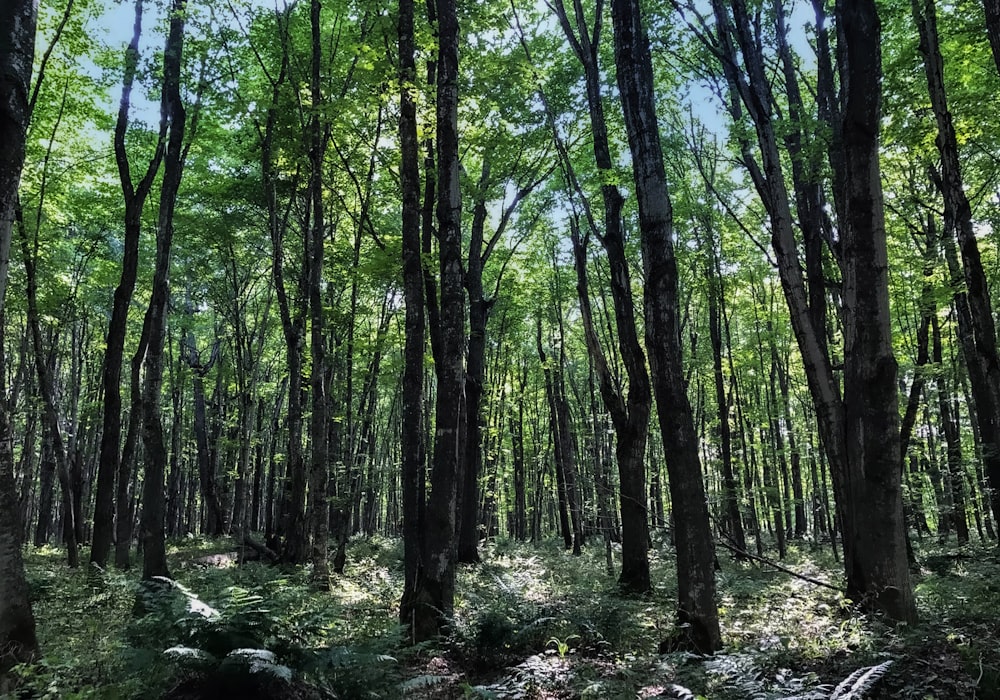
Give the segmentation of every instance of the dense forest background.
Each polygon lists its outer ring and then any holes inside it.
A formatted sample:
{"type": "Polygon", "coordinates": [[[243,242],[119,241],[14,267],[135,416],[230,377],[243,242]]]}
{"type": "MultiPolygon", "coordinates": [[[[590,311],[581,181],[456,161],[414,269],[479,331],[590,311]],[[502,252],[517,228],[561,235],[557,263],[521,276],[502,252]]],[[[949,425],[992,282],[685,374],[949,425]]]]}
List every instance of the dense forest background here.
{"type": "MultiPolygon", "coordinates": [[[[39,571],[65,571],[52,558],[57,545],[84,588],[124,597],[129,569],[142,569],[135,615],[173,621],[168,605],[198,597],[172,581],[199,545],[223,543],[200,564],[226,564],[229,548],[296,578],[302,601],[338,588],[361,562],[398,554],[389,617],[400,625],[396,649],[455,636],[476,582],[457,565],[499,566],[501,547],[558,542],[588,565],[560,560],[579,577],[614,575],[614,600],[666,595],[651,646],[670,654],[710,654],[739,636],[725,616],[730,571],[775,571],[836,593],[844,607],[897,631],[927,621],[926,564],[994,560],[1000,511],[1000,368],[996,330],[1000,188],[1000,5],[995,1],[624,1],[329,2],[10,0],[2,9],[0,145],[0,587],[0,690],[45,685],[25,670],[47,650],[38,643],[39,571]]],[[[497,614],[477,622],[494,641],[509,633],[497,614]]],[[[887,670],[873,657],[854,681],[871,684],[887,670]]],[[[569,637],[540,641],[565,658],[569,637]]],[[[979,680],[1000,677],[979,655],[979,680]]],[[[243,620],[250,599],[229,600],[243,620]]]]}

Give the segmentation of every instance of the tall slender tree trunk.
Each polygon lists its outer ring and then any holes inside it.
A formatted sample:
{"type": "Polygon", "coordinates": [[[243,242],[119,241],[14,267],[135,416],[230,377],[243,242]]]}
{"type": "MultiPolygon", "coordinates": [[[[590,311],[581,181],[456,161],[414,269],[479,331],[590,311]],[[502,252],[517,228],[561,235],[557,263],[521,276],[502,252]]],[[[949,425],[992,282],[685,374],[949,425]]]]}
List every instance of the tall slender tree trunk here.
{"type": "Polygon", "coordinates": [[[327,431],[327,395],[325,381],[325,368],[323,303],[321,293],[322,285],[325,223],[322,190],[322,174],[325,146],[325,139],[320,120],[322,97],[320,75],[322,58],[321,41],[321,0],[312,0],[310,5],[312,54],[310,82],[312,109],[309,125],[310,153],[310,168],[309,191],[312,219],[307,238],[307,254],[309,261],[309,287],[312,413],[310,420],[311,449],[309,474],[310,512],[312,542],[311,555],[313,580],[324,587],[329,587],[328,541],[329,537],[329,501],[327,492],[329,480],[327,431]]]}
{"type": "Polygon", "coordinates": [[[402,382],[402,424],[401,428],[402,460],[401,492],[404,553],[404,589],[400,605],[400,623],[407,627],[412,641],[434,632],[423,629],[429,611],[423,609],[427,603],[419,589],[424,563],[422,540],[424,525],[425,446],[423,435],[425,325],[423,267],[421,259],[421,222],[419,148],[417,135],[414,0],[399,0],[398,39],[400,62],[400,109],[399,132],[401,156],[400,175],[402,194],[402,267],[405,303],[404,364],[402,382]]]}
{"type": "Polygon", "coordinates": [[[677,558],[678,596],[677,616],[689,644],[700,653],[710,653],[721,647],[714,577],[714,548],[698,449],[698,442],[682,364],[680,339],[681,321],[678,300],[678,272],[673,247],[673,217],[663,162],[656,112],[652,63],[639,0],[612,0],[617,78],[624,111],[638,205],[645,287],[644,302],[647,346],[660,427],[669,476],[677,558]]]}
{"type": "Polygon", "coordinates": [[[934,0],[911,0],[912,11],[920,33],[920,49],[923,56],[929,94],[938,132],[936,142],[940,156],[940,176],[934,177],[944,199],[945,211],[945,236],[956,235],[963,267],[972,342],[964,345],[967,366],[978,364],[982,382],[972,382],[982,442],[982,454],[986,467],[986,479],[994,516],[1000,519],[1000,362],[989,286],[984,270],[972,219],[971,205],[965,192],[957,138],[945,91],[943,58],[940,49],[934,0]]]}
{"type": "MultiPolygon", "coordinates": [[[[67,550],[67,560],[70,567],[77,567],[79,563],[79,553],[76,526],[74,520],[73,495],[69,459],[63,437],[55,395],[54,365],[47,362],[41,330],[37,297],[37,269],[38,251],[37,230],[34,245],[30,244],[24,222],[19,220],[18,224],[27,286],[27,313],[29,330],[31,337],[40,397],[42,402],[42,424],[60,486],[61,498],[61,514],[63,525],[63,540],[67,550]]],[[[52,352],[57,351],[54,345],[52,352]]]]}
{"type": "MultiPolygon", "coordinates": [[[[739,551],[746,551],[746,540],[740,507],[740,494],[732,457],[732,432],[730,420],[730,403],[726,391],[723,367],[723,333],[721,316],[726,313],[720,263],[713,229],[709,220],[707,247],[709,258],[705,268],[705,275],[708,285],[709,329],[713,360],[713,377],[717,410],[718,432],[723,484],[724,531],[739,551]]],[[[744,555],[737,553],[739,559],[745,559],[744,555]]]]}
{"type": "Polygon", "coordinates": [[[435,435],[430,485],[425,514],[423,560],[415,589],[416,605],[413,612],[412,632],[415,639],[421,641],[440,635],[445,629],[453,611],[455,575],[457,490],[461,456],[461,420],[464,407],[465,351],[465,291],[463,287],[461,209],[458,126],[459,28],[456,0],[436,0],[438,30],[436,147],[437,165],[437,195],[436,212],[439,247],[440,310],[438,331],[439,343],[435,366],[437,383],[435,403],[435,435]]]}
{"type": "Polygon", "coordinates": [[[183,169],[183,153],[186,113],[181,100],[180,87],[186,0],[172,0],[168,35],[164,50],[163,94],[160,113],[169,124],[157,225],[157,244],[151,300],[147,313],[149,324],[149,341],[144,365],[145,371],[142,399],[142,437],[145,450],[141,531],[143,550],[143,580],[169,575],[166,562],[164,527],[164,481],[167,454],[163,431],[160,403],[163,374],[163,356],[169,295],[169,273],[173,232],[173,217],[183,169]]]}

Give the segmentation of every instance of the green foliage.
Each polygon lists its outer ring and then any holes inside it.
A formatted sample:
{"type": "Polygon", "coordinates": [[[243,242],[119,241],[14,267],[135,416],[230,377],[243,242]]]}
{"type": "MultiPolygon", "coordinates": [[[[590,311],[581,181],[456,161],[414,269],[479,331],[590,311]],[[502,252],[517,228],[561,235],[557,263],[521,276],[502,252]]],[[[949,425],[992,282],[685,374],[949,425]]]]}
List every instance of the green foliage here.
{"type": "MultiPolygon", "coordinates": [[[[222,569],[184,567],[182,563],[232,545],[193,538],[171,545],[169,557],[178,580],[139,585],[134,574],[66,572],[56,548],[32,551],[28,558],[29,577],[45,658],[40,664],[17,670],[26,694],[40,698],[192,697],[241,691],[241,697],[356,698],[535,698],[548,696],[590,698],[710,698],[714,700],[923,699],[927,697],[997,697],[1000,675],[992,644],[1000,630],[994,607],[999,560],[987,549],[951,557],[942,549],[918,550],[917,597],[924,623],[902,630],[857,614],[840,595],[779,573],[723,559],[719,575],[720,611],[727,648],[710,659],[684,653],[657,655],[657,643],[673,631],[672,554],[661,546],[652,551],[655,593],[644,599],[619,599],[597,547],[586,547],[582,557],[570,557],[556,540],[527,545],[505,541],[483,547],[484,563],[461,570],[452,638],[440,650],[408,649],[396,621],[401,561],[399,541],[377,537],[350,542],[347,575],[336,578],[333,593],[321,596],[310,587],[308,569],[283,570],[258,563],[222,569]],[[133,616],[137,600],[147,614],[133,616]]],[[[788,566],[833,581],[838,567],[829,555],[792,548],[788,566]]]]}

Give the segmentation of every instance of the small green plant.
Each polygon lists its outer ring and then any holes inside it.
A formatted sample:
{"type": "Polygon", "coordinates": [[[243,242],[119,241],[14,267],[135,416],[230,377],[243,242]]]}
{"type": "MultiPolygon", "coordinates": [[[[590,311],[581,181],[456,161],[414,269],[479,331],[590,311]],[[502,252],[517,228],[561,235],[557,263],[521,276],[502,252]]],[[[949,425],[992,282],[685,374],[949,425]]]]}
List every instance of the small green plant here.
{"type": "Polygon", "coordinates": [[[575,639],[579,639],[579,635],[570,635],[561,641],[558,637],[553,637],[548,640],[547,645],[554,645],[554,648],[561,659],[566,657],[571,650],[570,641],[575,639]]]}

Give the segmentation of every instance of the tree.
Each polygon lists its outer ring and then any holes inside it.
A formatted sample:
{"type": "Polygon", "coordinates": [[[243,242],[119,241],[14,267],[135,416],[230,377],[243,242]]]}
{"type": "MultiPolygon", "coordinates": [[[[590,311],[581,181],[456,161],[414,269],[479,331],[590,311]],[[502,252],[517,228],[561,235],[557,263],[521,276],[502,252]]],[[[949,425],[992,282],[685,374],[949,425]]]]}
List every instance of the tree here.
{"type": "Polygon", "coordinates": [[[681,358],[681,325],[678,298],[678,272],[673,243],[673,215],[663,161],[655,102],[652,63],[639,0],[612,0],[617,76],[624,111],[638,206],[644,276],[645,336],[659,423],[667,461],[674,518],[678,584],[678,623],[689,626],[685,632],[692,646],[700,653],[711,653],[721,647],[714,579],[714,549],[694,423],[681,358]]]}
{"type": "Polygon", "coordinates": [[[460,425],[464,402],[465,362],[465,292],[463,284],[460,174],[458,128],[459,68],[459,29],[456,0],[437,0],[438,39],[436,125],[437,196],[436,211],[439,258],[439,331],[440,349],[435,362],[437,385],[434,426],[435,436],[431,474],[424,521],[424,548],[421,573],[415,588],[416,605],[413,614],[412,633],[416,642],[440,635],[453,611],[456,550],[456,513],[461,447],[460,425]]]}
{"type": "MultiPolygon", "coordinates": [[[[890,340],[884,227],[877,152],[881,65],[877,55],[879,22],[872,3],[838,4],[842,105],[834,93],[824,8],[816,4],[818,61],[817,117],[832,130],[826,148],[832,172],[834,207],[843,230],[839,244],[828,235],[824,238],[836,255],[844,278],[845,386],[842,394],[827,341],[820,295],[811,291],[824,280],[818,269],[807,281],[802,271],[775,118],[776,99],[769,80],[761,43],[756,40],[746,2],[731,2],[732,13],[722,0],[712,0],[717,34],[706,43],[719,59],[728,89],[727,105],[735,123],[742,124],[745,110],[753,125],[760,157],[755,157],[747,130],[736,129],[742,158],[770,219],[771,243],[833,479],[835,497],[843,533],[849,596],[900,620],[913,620],[916,614],[906,566],[898,461],[890,473],[888,458],[898,454],[898,407],[875,391],[896,393],[895,385],[889,388],[886,377],[897,375],[890,340]],[[881,433],[877,439],[866,427],[875,425],[881,433]],[[884,533],[880,538],[867,537],[870,532],[884,533]]],[[[820,223],[816,236],[831,229],[822,221],[806,216],[807,202],[796,201],[801,226],[820,223]]],[[[776,22],[783,22],[783,9],[777,2],[773,10],[776,22]]]]}
{"type": "Polygon", "coordinates": [[[101,568],[106,566],[111,547],[114,524],[115,478],[120,466],[121,430],[121,373],[127,329],[128,313],[137,280],[142,211],[161,163],[167,126],[166,118],[161,119],[156,147],[143,176],[137,184],[133,183],[125,142],[131,104],[131,97],[139,61],[139,41],[141,37],[143,0],[136,0],[133,36],[125,52],[125,66],[120,104],[114,135],[115,156],[125,202],[122,263],[120,279],[114,293],[111,315],[108,326],[102,381],[104,399],[99,466],[97,479],[93,537],[90,562],[101,568]]]}
{"type": "Polygon", "coordinates": [[[968,309],[966,334],[973,340],[964,346],[966,365],[982,380],[971,383],[976,407],[991,505],[995,517],[1000,519],[1000,359],[988,281],[985,274],[972,218],[972,210],[965,188],[957,138],[945,90],[944,65],[939,42],[935,4],[933,0],[912,0],[911,7],[920,34],[920,50],[922,54],[930,99],[937,126],[937,145],[940,158],[940,174],[934,174],[934,180],[944,199],[945,236],[956,236],[961,256],[968,309]]]}
{"type": "Polygon", "coordinates": [[[171,0],[169,28],[163,56],[163,94],[161,112],[168,125],[156,234],[156,257],[152,294],[147,313],[149,340],[144,363],[145,375],[142,396],[142,435],[146,458],[143,485],[143,504],[141,524],[143,547],[143,579],[169,575],[166,562],[164,481],[167,455],[160,409],[160,398],[163,376],[163,353],[166,333],[170,267],[175,208],[183,170],[186,111],[181,99],[180,86],[185,19],[186,0],[171,0]]]}
{"type": "Polygon", "coordinates": [[[842,206],[842,254],[844,262],[845,357],[844,404],[846,426],[846,501],[842,507],[845,555],[855,559],[848,564],[849,594],[856,599],[875,594],[876,604],[894,620],[915,621],[916,611],[906,554],[899,454],[899,421],[896,378],[897,366],[892,347],[888,286],[888,265],[879,156],[879,127],[881,115],[881,92],[880,21],[874,1],[850,2],[838,2],[840,24],[838,30],[842,47],[841,82],[845,90],[840,136],[843,149],[845,189],[842,206]]]}
{"type": "Polygon", "coordinates": [[[322,182],[323,164],[326,140],[320,120],[320,108],[323,100],[320,79],[322,53],[321,46],[322,42],[320,21],[321,5],[320,0],[312,0],[310,6],[311,44],[311,68],[310,77],[311,113],[309,123],[309,199],[312,216],[307,235],[308,283],[310,318],[311,378],[312,413],[310,425],[311,447],[309,474],[310,511],[312,542],[311,556],[314,580],[325,587],[329,586],[328,538],[329,530],[329,502],[327,493],[329,476],[327,431],[328,409],[325,382],[325,370],[323,300],[321,294],[323,267],[325,225],[322,182]]]}
{"type": "MultiPolygon", "coordinates": [[[[16,0],[5,4],[0,12],[0,320],[4,319],[5,295],[9,276],[10,248],[22,168],[24,163],[26,130],[30,119],[29,97],[34,56],[37,2],[33,0],[16,0]]],[[[7,673],[13,665],[33,660],[39,652],[21,553],[22,530],[13,471],[13,426],[8,411],[6,385],[0,398],[0,585],[5,593],[0,597],[0,687],[0,694],[9,690],[7,673]]]]}
{"type": "MultiPolygon", "coordinates": [[[[602,244],[608,259],[618,345],[628,378],[627,396],[617,388],[594,327],[587,289],[586,252],[589,233],[582,239],[576,231],[573,243],[578,280],[578,288],[588,348],[595,361],[602,399],[611,416],[616,436],[616,456],[621,484],[622,538],[622,570],[618,583],[625,592],[642,593],[651,589],[648,555],[649,530],[646,509],[646,486],[645,453],[652,399],[645,354],[639,341],[623,220],[624,198],[614,179],[614,165],[603,101],[599,54],[603,17],[603,1],[596,4],[592,29],[585,25],[585,14],[581,0],[572,0],[575,28],[562,1],[558,0],[552,5],[562,29],[583,69],[593,141],[594,161],[601,176],[601,194],[604,207],[603,227],[599,232],[585,202],[586,223],[602,244]]],[[[570,188],[581,192],[573,174],[567,172],[570,188]]]]}
{"type": "Polygon", "coordinates": [[[402,194],[402,270],[405,306],[405,330],[402,387],[402,527],[404,550],[404,587],[400,607],[400,622],[409,628],[411,639],[416,637],[417,608],[421,603],[416,596],[423,563],[422,535],[423,531],[425,475],[425,447],[423,439],[423,390],[425,338],[425,325],[420,230],[420,182],[416,103],[416,73],[414,53],[414,0],[400,0],[398,27],[400,103],[399,133],[401,166],[400,175],[402,194]]]}

